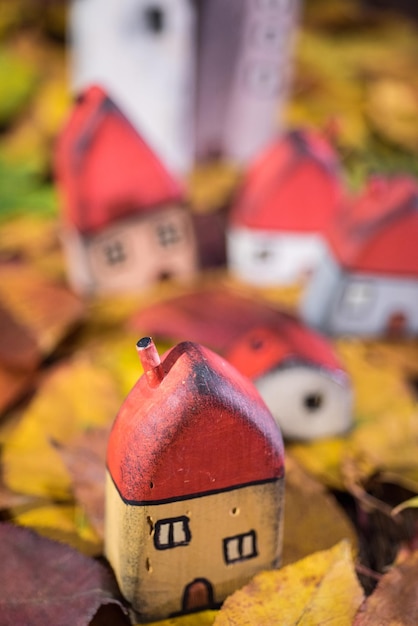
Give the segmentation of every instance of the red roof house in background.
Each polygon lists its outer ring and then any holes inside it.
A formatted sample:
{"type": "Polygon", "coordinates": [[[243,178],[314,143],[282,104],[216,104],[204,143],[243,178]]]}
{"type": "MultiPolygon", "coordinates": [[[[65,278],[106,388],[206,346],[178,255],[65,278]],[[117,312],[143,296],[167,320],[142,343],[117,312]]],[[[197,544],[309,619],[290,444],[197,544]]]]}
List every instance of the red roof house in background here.
{"type": "Polygon", "coordinates": [[[359,197],[352,199],[329,233],[329,253],[320,265],[309,286],[303,304],[302,314],[309,323],[331,334],[350,334],[368,336],[375,336],[387,334],[418,334],[418,182],[410,176],[397,176],[392,178],[374,178],[359,197]]]}
{"type": "Polygon", "coordinates": [[[170,277],[188,277],[195,271],[196,255],[193,232],[189,215],[184,205],[184,195],[180,186],[104,91],[98,87],[90,87],[77,101],[71,116],[58,141],[55,161],[56,177],[61,197],[65,248],[67,253],[70,278],[75,288],[83,292],[99,290],[126,290],[143,287],[161,278],[170,277]]]}
{"type": "Polygon", "coordinates": [[[344,186],[338,157],[324,136],[310,130],[296,130],[288,133],[271,146],[250,167],[232,208],[227,243],[228,257],[230,269],[242,279],[257,284],[276,284],[296,282],[312,271],[323,252],[324,233],[339,211],[344,192],[344,186]]]}
{"type": "Polygon", "coordinates": [[[269,411],[251,382],[220,357],[209,350],[191,342],[178,343],[160,362],[151,339],[146,337],[138,341],[138,349],[145,372],[126,399],[114,423],[108,444],[106,502],[106,553],[114,569],[123,593],[144,621],[163,619],[172,614],[219,606],[225,597],[244,584],[258,571],[277,567],[280,559],[284,477],[284,455],[281,434],[269,411]]]}
{"type": "Polygon", "coordinates": [[[272,413],[285,437],[306,440],[345,433],[352,424],[352,391],[349,378],[334,348],[327,339],[306,326],[294,316],[284,311],[276,309],[260,299],[256,301],[217,286],[211,289],[203,289],[167,300],[157,302],[139,311],[132,318],[130,324],[137,332],[148,333],[163,339],[178,341],[187,338],[208,346],[222,354],[238,371],[252,380],[272,413]]]}

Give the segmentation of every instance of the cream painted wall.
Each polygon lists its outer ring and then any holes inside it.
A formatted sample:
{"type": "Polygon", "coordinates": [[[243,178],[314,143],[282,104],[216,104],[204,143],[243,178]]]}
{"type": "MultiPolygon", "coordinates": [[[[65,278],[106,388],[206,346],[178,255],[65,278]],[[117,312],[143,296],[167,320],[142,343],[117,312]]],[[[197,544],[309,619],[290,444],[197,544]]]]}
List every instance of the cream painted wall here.
{"type": "Polygon", "coordinates": [[[214,591],[214,601],[219,604],[228,595],[251,579],[253,575],[261,570],[277,567],[281,553],[284,480],[262,484],[172,503],[142,506],[132,506],[125,504],[119,495],[111,478],[107,474],[106,491],[106,554],[116,573],[119,584],[124,595],[140,611],[141,619],[152,620],[160,619],[181,610],[183,593],[186,586],[196,578],[205,578],[212,584],[214,591]],[[191,540],[189,545],[158,551],[154,546],[154,525],[158,520],[184,515],[190,519],[191,540]],[[245,533],[256,530],[258,556],[229,565],[225,563],[223,551],[223,538],[245,533]]]}

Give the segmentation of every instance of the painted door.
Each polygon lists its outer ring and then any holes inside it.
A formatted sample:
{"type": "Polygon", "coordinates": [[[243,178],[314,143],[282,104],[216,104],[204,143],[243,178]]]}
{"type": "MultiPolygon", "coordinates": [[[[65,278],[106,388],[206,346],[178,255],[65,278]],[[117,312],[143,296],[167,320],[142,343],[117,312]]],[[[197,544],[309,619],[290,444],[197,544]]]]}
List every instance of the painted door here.
{"type": "Polygon", "coordinates": [[[204,578],[196,578],[185,587],[182,606],[184,612],[191,612],[197,610],[213,607],[214,606],[213,593],[213,588],[210,582],[204,578]]]}

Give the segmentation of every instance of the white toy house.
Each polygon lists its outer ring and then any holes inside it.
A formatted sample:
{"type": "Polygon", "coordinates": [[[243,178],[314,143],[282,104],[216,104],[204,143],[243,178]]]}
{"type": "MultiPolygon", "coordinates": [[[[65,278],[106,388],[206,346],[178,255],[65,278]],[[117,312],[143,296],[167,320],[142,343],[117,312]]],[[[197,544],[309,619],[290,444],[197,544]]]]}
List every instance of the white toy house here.
{"type": "Polygon", "coordinates": [[[306,322],[323,331],[333,335],[346,334],[369,337],[387,335],[417,335],[418,329],[418,183],[405,175],[390,179],[374,179],[361,195],[350,202],[346,212],[330,231],[328,251],[309,284],[302,305],[302,315],[306,322]]]}
{"type": "Polygon", "coordinates": [[[293,130],[272,144],[249,168],[231,211],[227,237],[227,247],[228,265],[232,273],[244,281],[258,285],[274,285],[295,283],[307,278],[314,269],[324,253],[326,230],[339,211],[344,193],[344,185],[339,161],[337,155],[324,136],[310,130],[293,130]]]}
{"type": "Polygon", "coordinates": [[[72,0],[70,12],[71,67],[73,88],[78,93],[95,83],[104,88],[172,172],[183,173],[190,169],[196,154],[200,158],[221,155],[244,163],[264,147],[277,129],[281,105],[288,96],[290,55],[299,9],[299,0],[72,0]]]}

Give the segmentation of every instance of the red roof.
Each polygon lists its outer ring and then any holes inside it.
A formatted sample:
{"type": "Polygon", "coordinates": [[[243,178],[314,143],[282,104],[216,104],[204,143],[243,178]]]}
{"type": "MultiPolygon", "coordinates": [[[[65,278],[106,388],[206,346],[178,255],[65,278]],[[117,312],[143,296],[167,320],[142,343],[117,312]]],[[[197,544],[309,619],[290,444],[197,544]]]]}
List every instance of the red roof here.
{"type": "Polygon", "coordinates": [[[293,232],[324,231],[339,209],[344,192],[344,188],[337,155],[322,135],[310,130],[290,132],[270,146],[255,162],[249,170],[234,204],[231,215],[231,223],[236,226],[265,230],[285,230],[293,232]]]}
{"type": "Polygon", "coordinates": [[[159,302],[140,310],[131,321],[131,326],[138,332],[177,341],[189,339],[209,346],[223,355],[242,373],[254,379],[281,365],[292,362],[304,363],[336,372],[344,369],[333,348],[328,340],[306,326],[294,316],[284,311],[275,309],[264,302],[239,295],[232,291],[218,287],[211,289],[204,289],[159,302]]]}
{"type": "Polygon", "coordinates": [[[284,455],[281,434],[269,411],[253,385],[218,355],[194,343],[185,342],[178,345],[164,357],[162,364],[165,375],[158,387],[149,386],[146,375],[141,377],[125,401],[115,421],[109,440],[107,462],[110,473],[122,497],[131,503],[159,502],[191,497],[282,477],[284,470],[284,455]]]}
{"type": "Polygon", "coordinates": [[[348,204],[345,211],[329,233],[329,241],[336,257],[344,268],[356,271],[418,277],[418,182],[410,176],[397,176],[390,179],[378,178],[373,179],[363,193],[348,204]]]}
{"type": "Polygon", "coordinates": [[[321,368],[337,375],[341,375],[344,371],[343,367],[331,345],[325,338],[303,325],[300,321],[293,317],[282,313],[277,319],[276,328],[268,327],[253,328],[236,341],[225,355],[229,362],[233,365],[243,374],[254,380],[275,369],[294,364],[301,364],[321,368]]]}
{"type": "Polygon", "coordinates": [[[184,199],[181,188],[123,114],[101,88],[93,85],[79,98],[57,144],[55,164],[57,183],[62,196],[65,221],[84,233],[93,232],[121,218],[147,211],[159,205],[184,199]]]}

